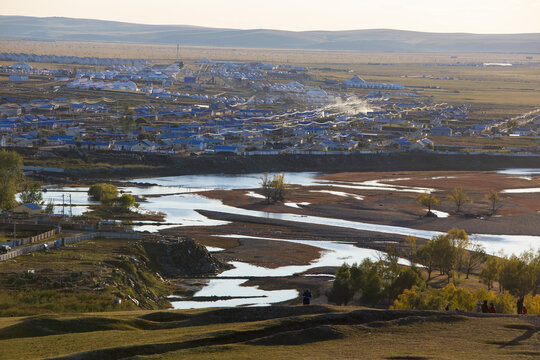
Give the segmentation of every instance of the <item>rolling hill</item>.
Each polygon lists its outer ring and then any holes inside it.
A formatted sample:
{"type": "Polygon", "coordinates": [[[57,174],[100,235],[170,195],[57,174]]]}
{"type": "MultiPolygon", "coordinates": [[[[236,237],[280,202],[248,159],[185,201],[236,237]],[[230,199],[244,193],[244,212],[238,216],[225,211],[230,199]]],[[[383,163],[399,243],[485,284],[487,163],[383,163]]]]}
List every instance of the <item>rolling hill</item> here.
{"type": "Polygon", "coordinates": [[[71,41],[83,41],[164,44],[180,44],[184,45],[259,48],[340,50],[351,50],[397,52],[483,52],[540,53],[540,34],[480,34],[458,33],[432,33],[384,29],[339,31],[303,31],[299,32],[261,29],[244,30],[211,28],[180,25],[148,25],[99,20],[50,17],[46,18],[15,16],[0,16],[0,38],[16,40],[71,41]]]}

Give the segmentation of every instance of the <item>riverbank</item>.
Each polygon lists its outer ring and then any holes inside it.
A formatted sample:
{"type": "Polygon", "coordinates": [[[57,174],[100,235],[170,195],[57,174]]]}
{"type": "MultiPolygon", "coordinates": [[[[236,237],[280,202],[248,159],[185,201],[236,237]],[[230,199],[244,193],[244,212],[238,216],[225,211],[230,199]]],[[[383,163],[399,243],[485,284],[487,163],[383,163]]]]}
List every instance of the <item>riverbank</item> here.
{"type": "Polygon", "coordinates": [[[90,180],[94,182],[128,178],[204,174],[239,174],[272,172],[311,171],[327,173],[350,171],[358,172],[405,171],[473,170],[480,171],[498,170],[508,168],[530,168],[538,166],[540,155],[534,153],[527,156],[508,154],[497,154],[481,153],[473,154],[445,153],[422,151],[412,151],[408,152],[360,153],[351,153],[347,155],[294,155],[290,154],[241,156],[232,154],[223,154],[191,156],[176,156],[155,154],[137,153],[137,156],[130,155],[128,164],[121,167],[93,168],[94,161],[105,161],[101,158],[106,154],[107,161],[113,161],[114,155],[121,160],[123,153],[113,152],[109,156],[107,152],[89,152],[88,164],[75,169],[62,169],[60,161],[57,168],[50,169],[44,168],[36,172],[36,176],[46,181],[65,181],[78,182],[90,180]],[[152,166],[151,170],[144,166],[152,166]]]}

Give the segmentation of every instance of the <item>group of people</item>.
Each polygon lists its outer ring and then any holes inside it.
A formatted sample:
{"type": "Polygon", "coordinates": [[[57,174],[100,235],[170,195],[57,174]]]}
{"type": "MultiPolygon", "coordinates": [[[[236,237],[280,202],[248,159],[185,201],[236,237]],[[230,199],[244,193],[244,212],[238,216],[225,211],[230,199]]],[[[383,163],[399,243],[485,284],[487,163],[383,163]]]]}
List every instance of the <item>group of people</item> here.
{"type": "Polygon", "coordinates": [[[497,312],[493,302],[490,303],[488,307],[488,301],[486,300],[483,301],[483,303],[479,300],[476,305],[476,312],[489,313],[495,313],[497,312]]]}
{"type": "MultiPolygon", "coordinates": [[[[488,301],[484,299],[483,303],[479,300],[476,305],[476,312],[489,313],[496,313],[497,311],[492,301],[488,307],[488,301]]],[[[522,297],[517,300],[516,307],[516,309],[518,314],[527,314],[527,309],[524,303],[524,298],[522,297]]]]}

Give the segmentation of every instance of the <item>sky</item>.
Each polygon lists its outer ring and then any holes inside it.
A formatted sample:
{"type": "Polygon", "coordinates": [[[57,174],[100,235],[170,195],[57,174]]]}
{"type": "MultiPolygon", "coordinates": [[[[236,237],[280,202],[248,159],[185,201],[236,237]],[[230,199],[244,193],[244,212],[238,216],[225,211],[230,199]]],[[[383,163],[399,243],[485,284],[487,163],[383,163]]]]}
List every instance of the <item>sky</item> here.
{"type": "Polygon", "coordinates": [[[222,28],[251,29],[276,29],[297,31],[310,30],[344,30],[381,28],[433,32],[503,33],[540,33],[540,0],[360,0],[157,0],[0,0],[0,15],[17,15],[46,17],[53,16],[108,20],[147,24],[192,25],[222,28]]]}

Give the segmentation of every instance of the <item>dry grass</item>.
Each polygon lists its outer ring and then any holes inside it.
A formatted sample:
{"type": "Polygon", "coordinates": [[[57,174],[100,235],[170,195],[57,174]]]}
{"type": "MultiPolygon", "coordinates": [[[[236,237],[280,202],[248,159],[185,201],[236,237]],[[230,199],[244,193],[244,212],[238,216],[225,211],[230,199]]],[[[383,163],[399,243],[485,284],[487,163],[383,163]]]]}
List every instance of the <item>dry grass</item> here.
{"type": "Polygon", "coordinates": [[[120,314],[74,316],[60,316],[0,319],[0,345],[3,349],[0,359],[28,359],[57,357],[77,354],[80,359],[117,359],[135,356],[148,359],[286,359],[307,357],[317,359],[531,359],[538,355],[538,330],[521,318],[496,316],[470,317],[465,314],[426,312],[403,312],[360,310],[356,308],[324,307],[312,306],[186,311],[178,311],[162,313],[132,312],[120,314]],[[32,332],[22,331],[31,328],[32,332]]]}

